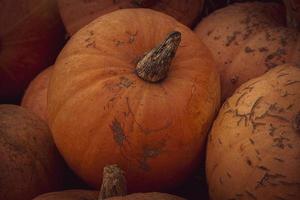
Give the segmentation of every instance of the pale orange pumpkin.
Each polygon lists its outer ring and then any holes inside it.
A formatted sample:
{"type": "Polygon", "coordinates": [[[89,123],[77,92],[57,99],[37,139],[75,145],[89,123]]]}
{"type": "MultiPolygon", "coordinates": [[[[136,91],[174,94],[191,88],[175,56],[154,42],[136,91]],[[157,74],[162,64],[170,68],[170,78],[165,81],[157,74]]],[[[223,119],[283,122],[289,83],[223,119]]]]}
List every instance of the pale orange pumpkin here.
{"type": "Polygon", "coordinates": [[[285,9],[282,5],[275,3],[269,3],[254,2],[250,3],[237,3],[226,7],[216,11],[210,15],[198,24],[195,30],[196,33],[212,52],[217,63],[218,70],[221,74],[222,99],[223,101],[233,93],[235,89],[245,82],[264,73],[277,65],[289,62],[300,64],[300,33],[295,29],[285,27],[285,19],[286,21],[285,9]]]}
{"type": "Polygon", "coordinates": [[[46,67],[53,64],[58,53],[64,42],[64,28],[59,16],[56,1],[50,0],[13,0],[2,0],[0,4],[0,88],[0,103],[17,103],[21,98],[25,89],[31,80],[41,71],[46,67]]]}
{"type": "Polygon", "coordinates": [[[209,51],[192,31],[171,17],[159,12],[148,9],[122,9],[100,17],[82,29],[71,38],[57,59],[51,78],[48,91],[48,120],[56,143],[61,153],[71,168],[81,177],[92,186],[99,188],[100,182],[99,173],[106,164],[118,163],[127,173],[129,191],[157,191],[168,188],[172,188],[183,182],[194,170],[201,160],[201,154],[204,149],[206,135],[219,104],[220,99],[220,85],[219,78],[214,61],[209,51]],[[169,69],[167,64],[175,54],[169,69]],[[177,53],[168,50],[178,48],[177,53]],[[152,58],[154,62],[143,61],[152,58]],[[163,45],[151,50],[162,42],[163,45]],[[152,80],[161,76],[161,80],[152,80]],[[149,65],[150,69],[142,68],[149,65]],[[179,47],[180,34],[182,38],[179,47]],[[166,57],[161,61],[161,55],[166,57]],[[164,40],[171,31],[172,33],[164,40]],[[156,63],[157,59],[162,62],[156,63]]]}
{"type": "Polygon", "coordinates": [[[36,114],[44,120],[47,121],[47,97],[48,85],[49,81],[52,71],[52,65],[44,70],[32,81],[31,82],[26,90],[24,95],[22,99],[21,106],[30,110],[36,114]]]}
{"type": "Polygon", "coordinates": [[[211,200],[245,199],[258,199],[271,200],[278,199],[299,200],[300,194],[300,101],[300,68],[289,64],[285,64],[274,68],[263,75],[247,82],[243,84],[235,92],[223,105],[214,123],[210,134],[208,138],[207,149],[206,171],[209,188],[209,192],[211,200]]]}
{"type": "Polygon", "coordinates": [[[67,30],[71,36],[81,28],[90,22],[98,17],[113,11],[124,8],[150,8],[158,11],[163,12],[175,18],[182,23],[188,26],[191,26],[195,24],[196,20],[200,14],[203,6],[204,0],[171,0],[173,1],[165,0],[111,0],[91,0],[87,1],[77,0],[58,0],[59,8],[63,21],[67,30]]]}

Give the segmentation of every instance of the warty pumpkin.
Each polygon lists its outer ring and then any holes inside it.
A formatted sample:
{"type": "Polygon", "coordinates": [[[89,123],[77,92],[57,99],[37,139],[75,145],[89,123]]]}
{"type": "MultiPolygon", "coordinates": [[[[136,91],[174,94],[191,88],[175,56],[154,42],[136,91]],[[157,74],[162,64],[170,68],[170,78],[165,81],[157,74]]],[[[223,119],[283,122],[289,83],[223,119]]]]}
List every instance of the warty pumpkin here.
{"type": "Polygon", "coordinates": [[[188,26],[192,26],[196,24],[195,23],[202,10],[204,0],[171,0],[173,1],[165,0],[119,0],[115,1],[107,0],[91,0],[87,1],[77,0],[58,0],[59,9],[65,26],[69,34],[72,35],[90,22],[98,17],[108,13],[119,9],[128,8],[150,8],[158,11],[163,12],[175,18],[182,23],[188,26]]]}
{"type": "Polygon", "coordinates": [[[30,110],[44,120],[47,121],[47,99],[48,85],[49,81],[52,71],[52,65],[44,70],[39,74],[35,78],[35,79],[31,81],[27,89],[26,90],[21,102],[21,106],[30,110]]]}
{"type": "Polygon", "coordinates": [[[0,78],[0,103],[19,103],[20,100],[25,90],[29,83],[40,71],[54,62],[59,50],[62,46],[64,41],[64,28],[60,19],[56,1],[50,0],[13,0],[2,0],[0,4],[0,78]]]}
{"type": "Polygon", "coordinates": [[[219,104],[220,88],[219,76],[216,69],[214,61],[209,51],[192,31],[168,15],[148,9],[121,9],[96,19],[73,36],[62,51],[55,64],[48,88],[48,120],[57,146],[69,165],[78,175],[95,188],[99,188],[100,182],[98,173],[106,164],[117,163],[126,171],[129,191],[158,191],[168,188],[172,188],[183,182],[193,171],[200,162],[207,132],[219,104]]]}
{"type": "Polygon", "coordinates": [[[279,199],[298,200],[300,196],[300,103],[300,68],[286,64],[281,66],[276,67],[263,75],[247,82],[240,86],[234,94],[225,102],[220,111],[211,131],[208,138],[206,168],[210,196],[212,200],[245,199],[261,199],[268,200],[279,199]]]}
{"type": "Polygon", "coordinates": [[[46,123],[33,113],[19,106],[13,105],[6,105],[2,104],[0,107],[0,153],[1,157],[0,168],[0,200],[29,200],[39,194],[57,190],[62,188],[63,181],[62,176],[65,168],[63,161],[58,152],[54,143],[49,129],[46,123]]]}
{"type": "Polygon", "coordinates": [[[212,52],[217,64],[218,69],[221,75],[221,92],[223,101],[233,93],[235,89],[248,80],[261,75],[270,69],[278,65],[290,62],[296,64],[300,64],[300,33],[295,29],[285,27],[285,9],[282,5],[275,3],[269,3],[253,2],[251,3],[237,3],[218,10],[213,13],[201,21],[195,29],[196,33],[212,52]]]}

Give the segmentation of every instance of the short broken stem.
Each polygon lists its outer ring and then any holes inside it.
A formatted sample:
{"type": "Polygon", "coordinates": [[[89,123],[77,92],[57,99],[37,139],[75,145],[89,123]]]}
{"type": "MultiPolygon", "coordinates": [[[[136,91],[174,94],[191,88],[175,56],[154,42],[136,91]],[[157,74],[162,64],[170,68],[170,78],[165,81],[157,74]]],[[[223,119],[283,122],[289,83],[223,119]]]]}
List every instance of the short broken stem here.
{"type": "Polygon", "coordinates": [[[103,170],[103,178],[101,188],[99,195],[98,200],[104,200],[104,199],[116,196],[123,196],[127,194],[126,180],[124,175],[124,171],[121,169],[115,164],[116,165],[113,165],[105,166],[103,170]]]}
{"type": "Polygon", "coordinates": [[[176,53],[178,47],[181,40],[181,33],[177,31],[175,31],[170,33],[162,43],[145,54],[145,56],[138,62],[135,70],[138,76],[142,79],[153,83],[158,82],[166,78],[172,61],[176,53]]]}

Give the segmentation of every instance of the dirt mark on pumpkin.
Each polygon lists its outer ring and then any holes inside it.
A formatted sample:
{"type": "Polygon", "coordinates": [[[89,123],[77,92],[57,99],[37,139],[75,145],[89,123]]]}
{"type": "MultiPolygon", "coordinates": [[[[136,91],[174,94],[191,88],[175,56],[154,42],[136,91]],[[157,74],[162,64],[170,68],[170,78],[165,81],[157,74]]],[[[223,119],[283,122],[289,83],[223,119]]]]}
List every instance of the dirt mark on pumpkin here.
{"type": "Polygon", "coordinates": [[[122,146],[125,140],[126,140],[126,136],[122,127],[119,121],[115,118],[114,117],[114,121],[113,119],[111,126],[110,124],[111,131],[112,129],[114,139],[116,143],[120,146],[122,146]]]}
{"type": "Polygon", "coordinates": [[[149,159],[152,159],[157,157],[162,153],[164,148],[165,148],[166,142],[164,141],[162,141],[154,145],[148,145],[148,144],[143,147],[142,152],[142,157],[139,161],[140,167],[142,170],[147,171],[151,170],[150,166],[148,162],[149,159]]]}

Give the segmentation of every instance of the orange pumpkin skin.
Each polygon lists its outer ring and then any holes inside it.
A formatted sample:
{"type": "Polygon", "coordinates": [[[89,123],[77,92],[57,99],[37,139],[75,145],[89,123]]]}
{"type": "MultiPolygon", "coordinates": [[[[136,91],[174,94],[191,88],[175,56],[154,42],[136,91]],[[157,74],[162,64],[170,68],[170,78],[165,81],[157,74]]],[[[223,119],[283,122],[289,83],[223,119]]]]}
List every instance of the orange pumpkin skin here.
{"type": "Polygon", "coordinates": [[[300,64],[300,35],[297,30],[284,27],[285,23],[285,10],[283,6],[275,3],[263,3],[255,2],[253,3],[237,3],[216,11],[202,21],[195,29],[196,33],[212,52],[217,63],[217,67],[221,74],[221,88],[223,101],[232,94],[237,87],[250,79],[261,75],[271,68],[283,63],[290,62],[300,64]]]}
{"type": "Polygon", "coordinates": [[[48,94],[48,120],[56,143],[60,151],[69,165],[78,175],[95,188],[99,188],[101,177],[99,173],[105,165],[116,163],[126,172],[129,191],[158,191],[176,186],[188,177],[200,161],[200,155],[203,150],[207,131],[219,104],[220,88],[219,78],[214,62],[210,53],[193,32],[167,15],[148,9],[123,9],[100,17],[74,35],[65,47],[57,59],[49,85],[48,94]],[[134,71],[137,60],[146,52],[153,48],[165,38],[167,34],[175,30],[182,32],[182,40],[170,68],[167,78],[159,83],[148,83],[137,77],[134,71]]]}
{"type": "Polygon", "coordinates": [[[0,8],[0,92],[0,103],[16,103],[20,101],[24,91],[32,79],[43,69],[53,63],[64,41],[64,28],[59,16],[56,1],[50,0],[17,0],[13,1],[9,0],[2,0],[0,8]]]}
{"type": "Polygon", "coordinates": [[[58,152],[53,141],[50,131],[46,123],[33,113],[19,106],[13,105],[0,105],[0,152],[1,156],[0,169],[0,200],[27,200],[32,198],[39,194],[52,191],[57,190],[62,188],[62,176],[64,168],[63,161],[58,152]]]}
{"type": "Polygon", "coordinates": [[[150,8],[158,11],[163,12],[175,18],[182,23],[188,26],[191,26],[195,24],[195,21],[201,12],[203,6],[204,0],[187,0],[189,1],[175,0],[170,1],[168,0],[127,0],[120,0],[116,1],[106,0],[92,0],[88,1],[76,0],[58,0],[59,8],[63,21],[67,30],[71,36],[81,28],[90,22],[98,17],[113,11],[124,8],[150,8]]]}
{"type": "Polygon", "coordinates": [[[51,66],[42,71],[29,85],[25,92],[25,93],[22,99],[21,106],[30,110],[40,117],[44,120],[47,121],[47,97],[48,85],[52,70],[53,67],[51,66]]]}

